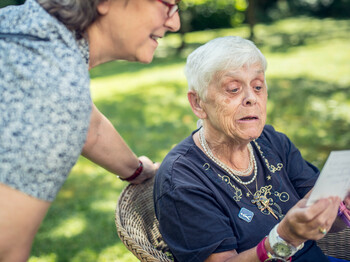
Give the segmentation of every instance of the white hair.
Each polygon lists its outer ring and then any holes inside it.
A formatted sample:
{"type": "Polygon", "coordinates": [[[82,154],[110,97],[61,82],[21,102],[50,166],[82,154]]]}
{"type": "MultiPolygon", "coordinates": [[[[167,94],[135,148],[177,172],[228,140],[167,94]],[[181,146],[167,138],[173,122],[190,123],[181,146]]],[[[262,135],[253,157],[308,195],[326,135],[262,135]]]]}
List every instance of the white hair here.
{"type": "Polygon", "coordinates": [[[195,50],[188,56],[185,68],[185,74],[187,79],[189,90],[195,91],[201,99],[205,100],[207,89],[213,78],[217,73],[226,70],[237,70],[245,66],[250,66],[256,64],[260,64],[265,72],[267,67],[267,63],[265,57],[252,41],[236,36],[227,36],[214,39],[201,46],[195,50]]]}

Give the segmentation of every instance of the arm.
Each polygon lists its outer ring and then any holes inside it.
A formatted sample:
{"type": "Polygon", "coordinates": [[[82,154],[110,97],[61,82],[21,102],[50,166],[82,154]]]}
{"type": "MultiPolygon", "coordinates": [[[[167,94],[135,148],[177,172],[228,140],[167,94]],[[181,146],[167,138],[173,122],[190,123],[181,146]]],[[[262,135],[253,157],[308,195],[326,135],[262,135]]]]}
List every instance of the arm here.
{"type": "Polygon", "coordinates": [[[11,261],[26,261],[29,255],[33,239],[50,205],[50,202],[43,201],[29,196],[19,191],[13,189],[0,183],[0,262],[11,261]]]}
{"type": "MultiPolygon", "coordinates": [[[[119,175],[123,178],[129,178],[139,166],[139,160],[131,150],[120,135],[116,130],[108,119],[93,105],[92,110],[89,130],[88,132],[87,139],[83,148],[82,155],[92,161],[113,173],[119,175]]],[[[140,157],[140,159],[143,163],[143,171],[139,177],[132,181],[134,183],[139,183],[155,175],[155,173],[158,168],[158,164],[154,164],[148,157],[140,157]]]]}
{"type": "MultiPolygon", "coordinates": [[[[337,207],[340,202],[340,198],[333,198],[323,199],[309,207],[305,207],[306,199],[303,199],[296,204],[287,214],[285,218],[279,224],[277,231],[280,237],[295,247],[310,239],[315,240],[323,238],[325,236],[319,230],[320,227],[325,228],[329,231],[336,217],[337,211],[337,207]]],[[[257,255],[256,246],[239,254],[234,250],[218,253],[213,253],[204,261],[209,262],[230,262],[241,261],[258,262],[260,261],[257,255]]],[[[269,238],[267,238],[265,242],[265,248],[268,252],[273,253],[272,249],[269,242],[269,238]]]]}

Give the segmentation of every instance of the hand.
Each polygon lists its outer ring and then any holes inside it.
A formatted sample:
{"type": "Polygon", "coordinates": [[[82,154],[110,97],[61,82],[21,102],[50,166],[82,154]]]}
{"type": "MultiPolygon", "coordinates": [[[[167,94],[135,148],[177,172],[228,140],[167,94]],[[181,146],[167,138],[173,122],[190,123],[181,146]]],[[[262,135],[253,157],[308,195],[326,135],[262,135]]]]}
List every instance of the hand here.
{"type": "Polygon", "coordinates": [[[129,182],[132,184],[139,184],[148,179],[154,176],[155,176],[156,173],[160,165],[159,163],[153,163],[148,157],[144,156],[140,156],[139,159],[143,164],[143,169],[141,173],[138,177],[131,181],[129,182]]]}
{"type": "Polygon", "coordinates": [[[281,222],[278,228],[278,234],[286,241],[296,247],[307,240],[317,240],[323,238],[325,234],[320,231],[324,229],[328,232],[332,226],[337,216],[339,205],[341,201],[339,197],[330,197],[318,201],[312,205],[307,207],[306,205],[307,199],[305,198],[301,200],[291,209],[289,211],[281,222]]]}

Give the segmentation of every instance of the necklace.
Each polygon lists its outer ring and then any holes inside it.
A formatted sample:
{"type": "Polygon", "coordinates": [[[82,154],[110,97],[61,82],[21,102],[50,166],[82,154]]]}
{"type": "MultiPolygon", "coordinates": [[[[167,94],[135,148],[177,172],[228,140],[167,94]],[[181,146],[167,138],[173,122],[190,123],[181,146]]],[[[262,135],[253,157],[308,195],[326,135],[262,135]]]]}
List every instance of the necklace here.
{"type": "Polygon", "coordinates": [[[247,196],[251,195],[254,198],[250,201],[256,205],[258,209],[262,212],[267,209],[268,214],[272,214],[278,221],[278,218],[270,206],[270,200],[266,197],[269,192],[265,187],[258,190],[257,179],[256,180],[257,174],[257,166],[255,158],[252,147],[250,143],[248,145],[249,155],[250,159],[248,168],[244,172],[240,171],[234,170],[230,168],[214,156],[206,141],[204,134],[204,128],[202,127],[199,132],[199,137],[200,143],[206,154],[211,160],[221,167],[236,181],[244,186],[248,190],[247,196]],[[254,165],[254,175],[250,181],[244,182],[238,177],[238,174],[245,174],[249,171],[248,175],[252,172],[250,165],[252,166],[254,165]],[[255,183],[256,191],[254,195],[247,186],[254,181],[255,179],[255,183]],[[250,163],[253,162],[252,165],[250,163]]]}
{"type": "Polygon", "coordinates": [[[250,157],[248,169],[244,171],[239,171],[229,168],[229,167],[214,156],[206,141],[204,134],[204,128],[202,127],[199,131],[199,137],[200,143],[206,154],[210,159],[222,168],[237,182],[245,186],[250,184],[256,179],[257,175],[257,166],[255,158],[252,147],[250,143],[248,144],[249,156],[250,157]],[[252,171],[252,170],[254,166],[254,174],[251,180],[247,181],[248,182],[244,182],[237,176],[245,176],[249,175],[252,171]]]}

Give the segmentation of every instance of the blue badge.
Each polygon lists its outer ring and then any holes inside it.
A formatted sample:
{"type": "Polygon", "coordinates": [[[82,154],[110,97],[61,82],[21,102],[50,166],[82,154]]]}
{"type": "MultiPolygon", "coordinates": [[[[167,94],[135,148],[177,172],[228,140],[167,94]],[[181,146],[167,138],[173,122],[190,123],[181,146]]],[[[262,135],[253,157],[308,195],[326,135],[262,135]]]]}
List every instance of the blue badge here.
{"type": "Polygon", "coordinates": [[[242,207],[239,212],[238,217],[245,221],[249,223],[253,219],[254,213],[251,211],[243,207],[242,207]]]}

